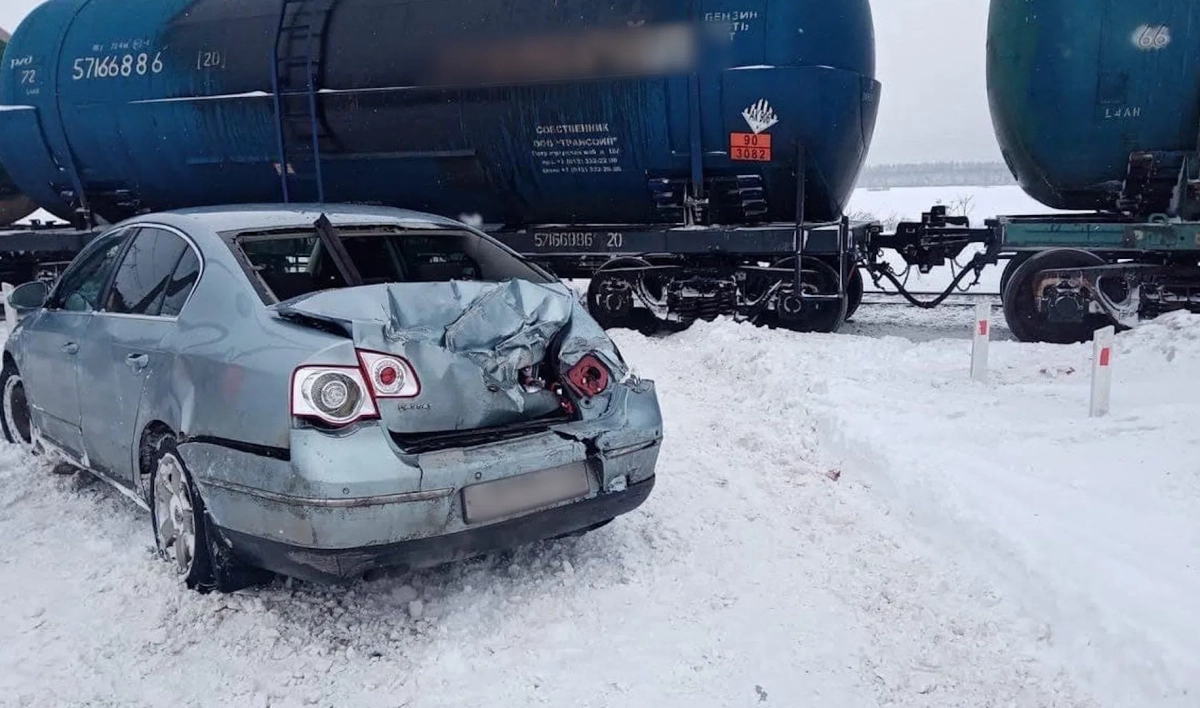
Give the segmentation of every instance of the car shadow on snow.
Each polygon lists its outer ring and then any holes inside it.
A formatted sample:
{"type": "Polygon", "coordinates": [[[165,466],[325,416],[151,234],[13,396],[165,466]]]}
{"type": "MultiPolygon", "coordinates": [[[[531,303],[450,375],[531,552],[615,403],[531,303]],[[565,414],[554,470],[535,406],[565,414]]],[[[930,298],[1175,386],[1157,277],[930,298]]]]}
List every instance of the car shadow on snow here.
{"type": "Polygon", "coordinates": [[[592,592],[629,584],[647,560],[641,522],[623,518],[581,536],[553,539],[417,571],[390,570],[339,583],[321,584],[276,576],[266,584],[227,594],[200,595],[186,589],[174,576],[172,565],[156,559],[148,514],[112,487],[83,470],[54,475],[51,465],[41,463],[37,469],[47,484],[62,493],[64,504],[87,505],[82,514],[103,522],[96,532],[126,538],[121,555],[104,561],[128,573],[130,589],[149,582],[165,595],[161,600],[177,623],[200,622],[234,634],[226,639],[249,652],[266,652],[281,659],[293,652],[397,658],[413,647],[413,641],[438,633],[476,632],[484,624],[513,621],[514,607],[564,602],[571,587],[584,586],[592,592]],[[153,575],[148,580],[136,577],[147,572],[153,575]]]}

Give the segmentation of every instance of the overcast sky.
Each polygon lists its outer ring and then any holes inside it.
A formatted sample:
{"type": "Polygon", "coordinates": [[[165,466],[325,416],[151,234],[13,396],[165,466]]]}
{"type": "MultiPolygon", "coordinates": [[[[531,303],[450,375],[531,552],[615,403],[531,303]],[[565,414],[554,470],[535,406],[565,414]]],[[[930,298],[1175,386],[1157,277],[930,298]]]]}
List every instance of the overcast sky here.
{"type": "MultiPolygon", "coordinates": [[[[870,163],[1000,159],[988,113],[984,72],[987,10],[988,0],[872,0],[877,38],[877,74],[884,86],[879,119],[869,159],[870,163]]],[[[12,31],[39,0],[0,0],[0,26],[12,31]]],[[[806,0],[810,2],[835,3],[840,0],[806,0]]]]}

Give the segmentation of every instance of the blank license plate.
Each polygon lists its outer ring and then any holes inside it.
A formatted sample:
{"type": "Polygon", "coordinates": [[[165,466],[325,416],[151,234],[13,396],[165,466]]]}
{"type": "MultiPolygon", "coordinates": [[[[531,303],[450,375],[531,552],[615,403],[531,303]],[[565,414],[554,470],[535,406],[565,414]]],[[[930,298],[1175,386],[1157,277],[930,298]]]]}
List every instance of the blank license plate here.
{"type": "Polygon", "coordinates": [[[586,464],[580,462],[470,486],[462,490],[464,516],[467,523],[478,523],[586,496],[590,490],[586,464]]]}

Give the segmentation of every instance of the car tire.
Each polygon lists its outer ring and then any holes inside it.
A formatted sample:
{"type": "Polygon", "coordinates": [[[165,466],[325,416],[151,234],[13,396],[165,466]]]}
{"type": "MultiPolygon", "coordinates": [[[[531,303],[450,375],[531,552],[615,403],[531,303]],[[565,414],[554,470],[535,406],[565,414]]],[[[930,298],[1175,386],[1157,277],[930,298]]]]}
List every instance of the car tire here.
{"type": "Polygon", "coordinates": [[[175,439],[170,434],[159,434],[148,441],[151,474],[146,494],[150,511],[156,549],[163,560],[174,564],[178,574],[188,588],[204,594],[214,591],[228,593],[269,582],[275,576],[268,571],[248,565],[235,557],[230,547],[222,541],[206,510],[204,502],[190,472],[179,453],[175,439]],[[174,537],[169,533],[176,524],[189,524],[193,539],[177,551],[174,537]],[[167,513],[175,515],[165,525],[158,522],[167,513]],[[191,557],[180,561],[181,552],[191,557]]]}
{"type": "Polygon", "coordinates": [[[148,491],[152,525],[156,548],[161,558],[175,566],[175,570],[188,588],[203,593],[211,592],[216,585],[212,559],[209,548],[206,518],[203,502],[177,449],[174,438],[164,434],[152,442],[152,468],[148,491]]]}
{"type": "Polygon", "coordinates": [[[6,360],[0,373],[0,425],[5,439],[8,443],[18,445],[30,453],[36,455],[40,453],[40,446],[33,440],[31,419],[23,382],[19,372],[11,360],[6,360]]]}

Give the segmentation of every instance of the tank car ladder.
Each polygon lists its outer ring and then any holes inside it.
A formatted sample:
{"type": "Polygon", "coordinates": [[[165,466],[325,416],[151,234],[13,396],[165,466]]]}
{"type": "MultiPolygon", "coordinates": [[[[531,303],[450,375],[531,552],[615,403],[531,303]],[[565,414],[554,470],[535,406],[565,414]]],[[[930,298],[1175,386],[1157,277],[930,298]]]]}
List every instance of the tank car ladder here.
{"type": "Polygon", "coordinates": [[[307,178],[315,183],[316,200],[321,203],[326,201],[322,168],[322,152],[333,149],[333,139],[321,113],[318,96],[328,22],[335,0],[282,0],[276,38],[272,51],[272,86],[275,109],[279,163],[277,168],[280,178],[283,201],[289,204],[293,198],[292,182],[307,178]],[[310,162],[313,170],[311,175],[297,170],[297,165],[310,162]]]}

